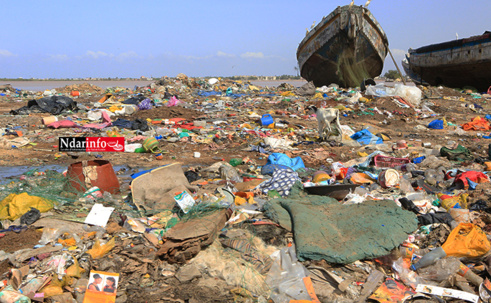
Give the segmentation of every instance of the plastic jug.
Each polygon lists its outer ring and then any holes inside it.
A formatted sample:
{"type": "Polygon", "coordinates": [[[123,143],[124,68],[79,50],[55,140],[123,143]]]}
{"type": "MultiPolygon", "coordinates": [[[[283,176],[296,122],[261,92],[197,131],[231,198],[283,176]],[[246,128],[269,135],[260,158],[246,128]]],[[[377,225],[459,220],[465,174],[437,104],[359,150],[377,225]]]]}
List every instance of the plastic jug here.
{"type": "Polygon", "coordinates": [[[272,116],[269,114],[264,114],[263,116],[262,114],[261,122],[262,126],[267,126],[273,123],[274,122],[272,116]]]}

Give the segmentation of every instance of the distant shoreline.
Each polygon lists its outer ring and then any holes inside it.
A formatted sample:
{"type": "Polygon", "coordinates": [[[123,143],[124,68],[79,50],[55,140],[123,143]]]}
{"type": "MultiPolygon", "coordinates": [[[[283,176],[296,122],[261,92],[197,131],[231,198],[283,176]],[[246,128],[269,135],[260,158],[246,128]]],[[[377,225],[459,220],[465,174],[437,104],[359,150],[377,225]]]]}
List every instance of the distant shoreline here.
{"type": "MultiPolygon", "coordinates": [[[[105,89],[111,87],[118,87],[129,88],[131,89],[135,87],[147,86],[156,81],[157,80],[142,80],[139,79],[135,80],[28,80],[30,81],[20,80],[10,81],[0,80],[0,85],[8,84],[17,89],[32,91],[41,91],[55,89],[64,87],[68,85],[81,84],[88,83],[105,89]]],[[[287,83],[297,87],[307,83],[305,80],[241,80],[242,81],[250,81],[251,84],[261,86],[277,86],[283,83],[287,83]]],[[[239,80],[233,80],[236,81],[241,81],[239,80]]]]}

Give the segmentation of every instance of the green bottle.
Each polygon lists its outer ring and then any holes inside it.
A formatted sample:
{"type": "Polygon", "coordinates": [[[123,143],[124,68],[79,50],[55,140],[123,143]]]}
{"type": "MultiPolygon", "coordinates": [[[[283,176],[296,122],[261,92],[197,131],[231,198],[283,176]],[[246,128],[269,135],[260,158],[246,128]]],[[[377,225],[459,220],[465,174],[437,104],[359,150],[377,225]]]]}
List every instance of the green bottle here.
{"type": "Polygon", "coordinates": [[[229,162],[229,164],[233,166],[234,167],[235,167],[242,164],[243,162],[244,161],[240,158],[232,158],[229,162]]]}

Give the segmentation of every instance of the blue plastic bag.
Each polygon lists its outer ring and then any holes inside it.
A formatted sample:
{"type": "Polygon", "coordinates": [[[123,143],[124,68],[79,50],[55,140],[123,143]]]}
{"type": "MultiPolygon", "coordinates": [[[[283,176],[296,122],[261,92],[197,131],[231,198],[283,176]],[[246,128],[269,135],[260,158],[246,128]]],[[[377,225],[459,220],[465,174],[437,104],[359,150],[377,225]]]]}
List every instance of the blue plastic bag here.
{"type": "Polygon", "coordinates": [[[366,129],[364,129],[352,135],[351,138],[352,139],[363,145],[374,144],[382,144],[383,142],[382,138],[376,136],[366,129]]]}
{"type": "Polygon", "coordinates": [[[444,124],[443,120],[441,120],[437,119],[432,121],[428,124],[428,128],[433,129],[442,129],[444,128],[443,125],[444,124]]]}

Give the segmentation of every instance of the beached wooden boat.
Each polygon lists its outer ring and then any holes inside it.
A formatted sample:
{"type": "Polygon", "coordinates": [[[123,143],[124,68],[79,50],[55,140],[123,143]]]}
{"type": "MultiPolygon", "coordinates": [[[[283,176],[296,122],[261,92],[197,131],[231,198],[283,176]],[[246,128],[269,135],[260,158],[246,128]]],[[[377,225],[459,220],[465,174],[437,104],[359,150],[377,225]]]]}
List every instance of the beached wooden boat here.
{"type": "Polygon", "coordinates": [[[379,24],[366,7],[351,5],[345,5],[337,8],[313,28],[300,43],[297,50],[297,59],[302,77],[309,81],[313,81],[317,87],[334,83],[344,87],[358,87],[363,81],[381,75],[385,58],[388,51],[388,41],[385,33],[379,24]]]}
{"type": "Polygon", "coordinates": [[[407,56],[407,67],[412,74],[416,74],[416,80],[421,79],[427,82],[431,85],[437,86],[441,85],[454,88],[462,88],[466,86],[470,86],[482,91],[486,91],[491,85],[491,32],[487,31],[482,35],[425,46],[415,49],[409,49],[407,56]]]}

